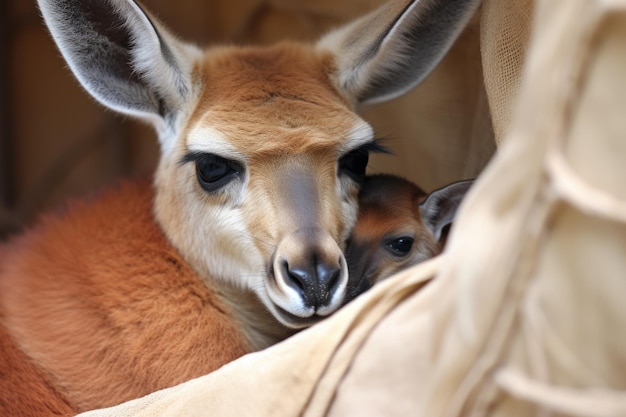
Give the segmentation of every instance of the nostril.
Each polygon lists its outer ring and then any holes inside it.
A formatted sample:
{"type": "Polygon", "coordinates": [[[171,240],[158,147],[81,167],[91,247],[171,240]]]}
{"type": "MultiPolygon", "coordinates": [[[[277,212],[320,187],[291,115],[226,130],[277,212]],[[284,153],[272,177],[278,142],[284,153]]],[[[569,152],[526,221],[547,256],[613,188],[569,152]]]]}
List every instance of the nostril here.
{"type": "Polygon", "coordinates": [[[331,278],[330,282],[329,283],[329,291],[331,294],[335,292],[338,287],[340,283],[341,270],[337,269],[331,278]]]}
{"type": "Polygon", "coordinates": [[[339,266],[324,264],[318,264],[316,270],[318,276],[320,292],[320,305],[326,305],[330,300],[340,284],[341,270],[339,266]]]}
{"type": "Polygon", "coordinates": [[[311,277],[309,273],[303,269],[295,268],[290,268],[289,264],[286,260],[282,263],[282,267],[284,274],[284,276],[287,277],[287,284],[301,295],[305,301],[308,299],[307,294],[309,293],[308,288],[311,281],[311,277]]]}

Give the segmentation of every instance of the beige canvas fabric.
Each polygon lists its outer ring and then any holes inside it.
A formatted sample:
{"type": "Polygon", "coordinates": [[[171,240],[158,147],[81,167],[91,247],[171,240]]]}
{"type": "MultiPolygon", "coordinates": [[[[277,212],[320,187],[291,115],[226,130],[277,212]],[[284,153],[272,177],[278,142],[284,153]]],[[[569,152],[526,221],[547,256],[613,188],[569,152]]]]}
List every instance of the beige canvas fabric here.
{"type": "Polygon", "coordinates": [[[481,56],[484,76],[484,82],[490,108],[493,109],[491,116],[495,138],[498,143],[503,139],[509,126],[514,106],[518,98],[524,59],[530,35],[534,3],[530,0],[484,0],[482,8],[480,32],[481,56]]]}
{"type": "MultiPolygon", "coordinates": [[[[486,1],[483,12],[500,32],[519,22],[514,18],[505,26],[491,7],[497,7],[508,16],[524,10],[535,17],[518,20],[533,24],[528,49],[513,41],[518,68],[499,78],[492,74],[504,61],[485,65],[486,86],[494,118],[502,123],[500,132],[506,132],[497,154],[466,199],[444,254],[382,283],[326,321],[270,349],[245,356],[214,373],[113,408],[86,413],[82,417],[282,416],[626,416],[626,187],[622,186],[626,173],[626,51],[626,0],[537,0],[533,8],[525,1],[493,1],[486,1]],[[518,8],[514,13],[501,4],[518,8]],[[510,115],[498,116],[500,108],[510,115]]],[[[485,40],[491,28],[481,29],[485,40]]]]}

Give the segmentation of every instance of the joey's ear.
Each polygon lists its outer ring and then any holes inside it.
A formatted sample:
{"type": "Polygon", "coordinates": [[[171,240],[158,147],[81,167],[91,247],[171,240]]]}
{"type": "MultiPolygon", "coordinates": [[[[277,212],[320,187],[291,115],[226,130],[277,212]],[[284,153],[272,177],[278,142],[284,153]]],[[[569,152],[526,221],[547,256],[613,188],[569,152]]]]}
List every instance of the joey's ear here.
{"type": "Polygon", "coordinates": [[[427,197],[419,206],[420,211],[424,224],[431,232],[438,242],[441,239],[443,228],[452,223],[456,215],[457,210],[463,198],[473,183],[473,180],[466,180],[453,183],[430,193],[427,197]]]}
{"type": "Polygon", "coordinates": [[[319,50],[330,52],[334,58],[335,69],[331,77],[337,88],[356,104],[380,102],[391,99],[406,92],[424,79],[443,57],[472,16],[480,3],[480,0],[393,0],[378,9],[358,20],[327,35],[318,42],[319,50]]]}
{"type": "Polygon", "coordinates": [[[191,93],[191,57],[195,52],[195,48],[179,42],[133,0],[38,0],[43,17],[57,45],[72,71],[86,90],[100,102],[116,111],[145,119],[153,123],[161,135],[191,93]]]}

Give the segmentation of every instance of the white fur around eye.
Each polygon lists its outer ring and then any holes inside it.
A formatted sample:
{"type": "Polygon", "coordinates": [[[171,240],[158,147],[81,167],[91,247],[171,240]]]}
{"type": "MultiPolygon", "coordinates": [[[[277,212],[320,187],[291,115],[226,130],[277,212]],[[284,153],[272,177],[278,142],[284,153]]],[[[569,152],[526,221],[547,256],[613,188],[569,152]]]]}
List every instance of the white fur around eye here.
{"type": "Polygon", "coordinates": [[[241,161],[246,161],[246,156],[242,152],[238,151],[234,145],[229,141],[227,137],[218,130],[212,127],[204,126],[199,126],[191,129],[186,139],[188,151],[211,153],[226,158],[241,161]]]}

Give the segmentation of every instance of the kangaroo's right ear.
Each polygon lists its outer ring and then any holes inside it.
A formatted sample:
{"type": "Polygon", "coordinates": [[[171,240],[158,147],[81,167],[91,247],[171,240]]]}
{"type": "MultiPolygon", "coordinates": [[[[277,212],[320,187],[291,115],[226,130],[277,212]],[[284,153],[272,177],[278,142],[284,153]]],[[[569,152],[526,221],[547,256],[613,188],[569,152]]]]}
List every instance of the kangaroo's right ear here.
{"type": "Polygon", "coordinates": [[[150,16],[134,0],[37,0],[46,24],[67,63],[84,88],[100,102],[116,111],[148,120],[154,125],[163,141],[177,113],[191,93],[191,73],[190,54],[195,54],[195,48],[178,41],[163,28],[160,23],[150,16]]]}
{"type": "Polygon", "coordinates": [[[430,231],[437,241],[440,241],[444,228],[453,222],[454,218],[463,198],[475,180],[466,180],[457,182],[431,192],[419,206],[420,211],[424,224],[430,231]]]}
{"type": "Polygon", "coordinates": [[[318,48],[322,51],[329,52],[334,60],[331,78],[337,88],[354,104],[382,102],[393,98],[408,91],[426,77],[443,57],[472,16],[480,3],[480,0],[391,0],[368,15],[330,33],[319,41],[318,48]]]}

